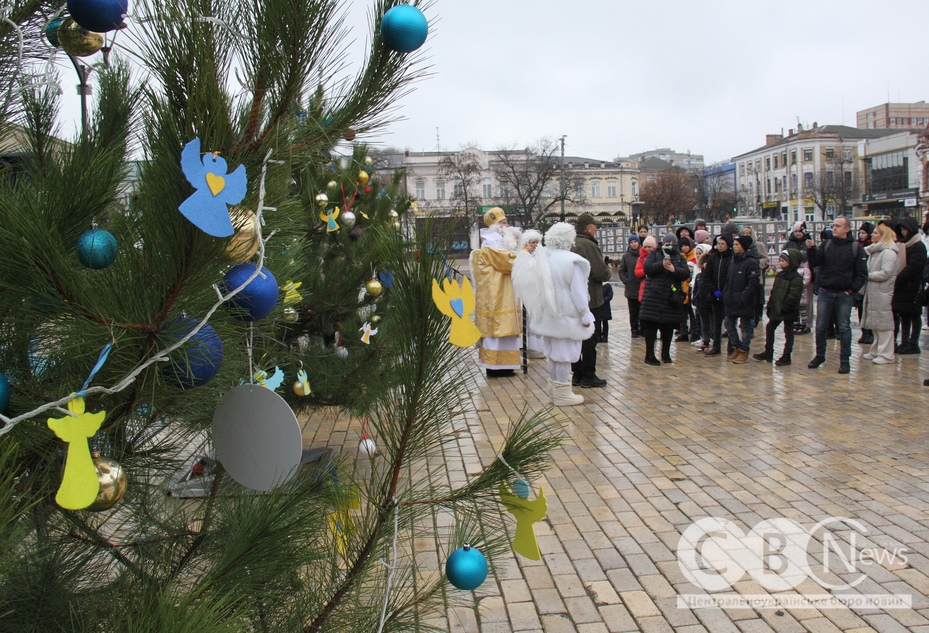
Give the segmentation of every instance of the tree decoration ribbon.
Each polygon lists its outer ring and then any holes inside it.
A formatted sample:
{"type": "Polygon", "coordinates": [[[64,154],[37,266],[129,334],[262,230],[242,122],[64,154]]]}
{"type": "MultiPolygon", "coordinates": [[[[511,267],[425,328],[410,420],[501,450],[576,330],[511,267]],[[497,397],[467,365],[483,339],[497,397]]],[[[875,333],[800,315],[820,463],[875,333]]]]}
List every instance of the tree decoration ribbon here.
{"type": "Polygon", "coordinates": [[[466,276],[460,285],[449,278],[444,279],[440,288],[438,281],[433,278],[432,291],[432,298],[438,310],[444,315],[451,319],[451,327],[449,337],[449,342],[457,346],[465,348],[475,344],[482,336],[480,332],[470,317],[475,308],[475,293],[469,280],[466,276]]]}
{"type": "Polygon", "coordinates": [[[70,510],[80,510],[88,507],[95,501],[99,493],[99,482],[95,466],[91,455],[88,441],[99,429],[106,416],[105,410],[95,414],[85,413],[85,406],[83,397],[76,397],[67,403],[70,413],[75,417],[59,418],[48,418],[47,424],[57,437],[68,445],[62,481],[55,498],[60,507],[70,510]]]}
{"type": "Polygon", "coordinates": [[[215,237],[228,237],[235,233],[227,205],[235,205],[243,200],[247,192],[247,179],[245,165],[240,165],[233,173],[227,173],[227,162],[215,152],[201,156],[199,138],[195,138],[184,146],[181,157],[181,167],[185,176],[196,191],[180,205],[179,210],[187,219],[204,232],[215,237]]]}

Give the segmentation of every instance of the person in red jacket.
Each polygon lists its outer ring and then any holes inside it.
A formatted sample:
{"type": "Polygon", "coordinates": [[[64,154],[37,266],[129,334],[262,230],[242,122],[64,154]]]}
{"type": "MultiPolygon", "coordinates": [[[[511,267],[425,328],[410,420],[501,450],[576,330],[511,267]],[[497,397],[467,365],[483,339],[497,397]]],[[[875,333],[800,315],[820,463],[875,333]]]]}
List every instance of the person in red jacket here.
{"type": "Polygon", "coordinates": [[[639,251],[639,257],[635,267],[634,275],[642,280],[640,281],[638,299],[641,305],[644,295],[646,280],[646,276],[644,268],[644,263],[649,254],[657,248],[657,240],[652,236],[646,236],[639,251]]]}

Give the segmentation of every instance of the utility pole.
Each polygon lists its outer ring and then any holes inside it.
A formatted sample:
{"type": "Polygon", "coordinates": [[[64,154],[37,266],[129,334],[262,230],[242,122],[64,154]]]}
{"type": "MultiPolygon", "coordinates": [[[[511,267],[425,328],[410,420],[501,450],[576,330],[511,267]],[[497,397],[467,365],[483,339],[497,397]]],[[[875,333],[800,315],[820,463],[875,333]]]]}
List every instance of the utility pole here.
{"type": "Polygon", "coordinates": [[[565,223],[565,201],[567,188],[567,184],[565,180],[564,146],[566,135],[562,135],[560,139],[561,147],[561,187],[560,185],[561,193],[561,204],[560,221],[565,223]]]}

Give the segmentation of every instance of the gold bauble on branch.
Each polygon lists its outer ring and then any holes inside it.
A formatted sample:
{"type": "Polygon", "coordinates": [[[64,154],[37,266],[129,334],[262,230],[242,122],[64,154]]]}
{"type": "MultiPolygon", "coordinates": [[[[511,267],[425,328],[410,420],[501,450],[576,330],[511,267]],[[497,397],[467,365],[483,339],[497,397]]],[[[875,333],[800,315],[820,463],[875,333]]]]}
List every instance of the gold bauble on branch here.
{"type": "Polygon", "coordinates": [[[399,216],[396,210],[392,209],[391,209],[388,214],[388,216],[395,219],[399,217],[399,216]]]}
{"type": "Polygon", "coordinates": [[[359,184],[363,186],[367,184],[370,178],[367,172],[363,171],[359,171],[358,176],[358,180],[359,184]]]}
{"type": "Polygon", "coordinates": [[[328,204],[329,200],[327,195],[324,193],[318,193],[315,198],[316,203],[319,208],[325,208],[328,204]]]}
{"type": "Polygon", "coordinates": [[[83,28],[75,22],[73,18],[67,17],[58,28],[57,34],[61,47],[67,52],[77,57],[86,57],[94,54],[102,48],[104,43],[104,38],[102,34],[89,31],[83,28]]]}
{"type": "Polygon", "coordinates": [[[373,165],[373,160],[370,156],[366,156],[364,160],[365,165],[369,166],[373,165]]]}
{"type": "Polygon", "coordinates": [[[394,222],[392,226],[395,231],[400,232],[402,228],[400,222],[394,222]]]}
{"type": "Polygon", "coordinates": [[[296,396],[304,397],[310,394],[304,389],[304,385],[302,381],[298,380],[293,383],[292,389],[296,396]]]}
{"type": "Polygon", "coordinates": [[[283,310],[283,319],[285,322],[292,323],[296,322],[298,319],[298,314],[296,309],[292,307],[285,307],[283,310]]]}
{"type": "Polygon", "coordinates": [[[239,263],[249,260],[258,251],[260,244],[258,233],[258,219],[255,213],[240,205],[235,205],[230,210],[231,219],[236,232],[230,237],[226,250],[229,260],[233,263],[239,263]]]}
{"type": "Polygon", "coordinates": [[[336,180],[332,180],[327,183],[327,189],[331,195],[335,195],[339,190],[339,184],[336,180]]]}
{"type": "Polygon", "coordinates": [[[103,511],[112,508],[123,498],[127,488],[127,478],[125,472],[119,463],[113,459],[95,454],[93,461],[96,469],[99,483],[99,492],[95,500],[86,510],[93,511],[103,511]]]}
{"type": "Polygon", "coordinates": [[[371,279],[365,284],[365,289],[368,294],[373,297],[378,297],[382,292],[383,288],[381,283],[376,279],[371,279]]]}

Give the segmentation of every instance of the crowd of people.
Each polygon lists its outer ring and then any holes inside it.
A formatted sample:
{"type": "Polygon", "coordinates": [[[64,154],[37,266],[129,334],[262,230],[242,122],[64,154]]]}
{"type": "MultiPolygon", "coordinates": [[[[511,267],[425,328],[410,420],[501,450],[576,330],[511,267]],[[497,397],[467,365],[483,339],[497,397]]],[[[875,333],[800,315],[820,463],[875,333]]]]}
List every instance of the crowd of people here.
{"type": "MultiPolygon", "coordinates": [[[[776,269],[769,271],[768,257],[758,246],[750,228],[729,223],[714,237],[702,220],[667,233],[658,242],[643,225],[629,240],[628,248],[617,264],[628,308],[630,337],[644,339],[644,364],[657,367],[672,363],[672,343],[690,342],[705,357],[722,356],[725,344],[727,360],[740,365],[752,358],[782,367],[791,365],[795,336],[815,332],[815,354],[807,366],[813,370],[825,365],[828,339],[839,339],[838,374],[848,374],[853,351],[851,317],[854,308],[863,333],[856,343],[867,346],[860,357],[877,365],[893,364],[897,354],[920,354],[919,339],[927,297],[929,221],[921,229],[913,217],[862,224],[855,236],[850,220],[842,215],[817,237],[810,235],[804,222],[794,224],[778,257],[776,269]],[[766,317],[763,349],[751,355],[751,342],[766,317]],[[775,352],[777,329],[783,330],[784,342],[779,355],[775,352]],[[768,275],[773,276],[770,293],[764,292],[768,275]]],[[[471,262],[477,298],[475,320],[484,337],[479,343],[481,366],[490,378],[509,375],[519,366],[519,303],[527,310],[529,347],[548,359],[549,393],[555,406],[580,405],[585,399],[571,387],[600,388],[608,383],[596,374],[597,344],[608,340],[612,293],[610,266],[596,239],[598,223],[590,214],[581,214],[574,225],[556,222],[544,235],[534,230],[522,232],[508,226],[503,209],[495,208],[485,213],[481,249],[472,253],[471,262]]]]}

